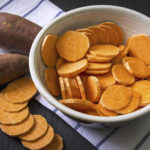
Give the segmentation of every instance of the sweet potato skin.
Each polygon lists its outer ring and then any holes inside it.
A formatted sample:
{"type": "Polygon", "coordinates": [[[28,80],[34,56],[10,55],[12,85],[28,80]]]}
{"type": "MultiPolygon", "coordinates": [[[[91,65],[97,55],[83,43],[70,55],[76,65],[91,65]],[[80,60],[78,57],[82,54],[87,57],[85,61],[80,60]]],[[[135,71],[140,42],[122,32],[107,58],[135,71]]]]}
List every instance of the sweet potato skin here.
{"type": "Polygon", "coordinates": [[[41,29],[41,27],[36,24],[21,17],[16,15],[6,13],[2,13],[1,11],[0,16],[0,47],[2,48],[16,52],[19,52],[28,54],[30,50],[31,45],[34,39],[37,34],[41,29]]]}
{"type": "Polygon", "coordinates": [[[0,57],[0,85],[2,85],[11,81],[15,79],[28,73],[29,73],[28,60],[28,58],[29,57],[18,54],[1,54],[0,57]]]}

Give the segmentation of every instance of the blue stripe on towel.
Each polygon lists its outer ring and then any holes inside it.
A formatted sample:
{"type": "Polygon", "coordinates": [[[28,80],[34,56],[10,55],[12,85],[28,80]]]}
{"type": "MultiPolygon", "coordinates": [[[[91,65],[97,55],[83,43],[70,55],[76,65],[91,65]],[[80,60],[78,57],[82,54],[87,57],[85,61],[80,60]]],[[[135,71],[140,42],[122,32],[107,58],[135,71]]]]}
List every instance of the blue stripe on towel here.
{"type": "Polygon", "coordinates": [[[146,132],[146,136],[145,134],[144,136],[140,141],[135,147],[134,150],[139,150],[139,149],[144,143],[148,138],[150,135],[150,130],[147,134],[146,132]]]}
{"type": "Polygon", "coordinates": [[[52,111],[55,113],[59,110],[56,108],[52,111]]]}
{"type": "Polygon", "coordinates": [[[40,0],[40,2],[29,11],[22,16],[22,17],[26,17],[35,10],[46,0],[40,0]]]}
{"type": "Polygon", "coordinates": [[[0,10],[1,10],[11,3],[12,2],[15,0],[10,0],[8,1],[4,4],[1,6],[0,5],[0,10]]]}
{"type": "Polygon", "coordinates": [[[54,18],[53,19],[57,17],[63,13],[65,11],[61,10],[54,16],[54,18]]]}
{"type": "Polygon", "coordinates": [[[77,130],[81,127],[80,123],[77,123],[75,127],[73,128],[76,130],[77,130]]]}
{"type": "Polygon", "coordinates": [[[107,139],[111,137],[119,128],[116,128],[114,129],[107,135],[99,142],[98,143],[96,146],[98,148],[107,141],[107,139]]]}

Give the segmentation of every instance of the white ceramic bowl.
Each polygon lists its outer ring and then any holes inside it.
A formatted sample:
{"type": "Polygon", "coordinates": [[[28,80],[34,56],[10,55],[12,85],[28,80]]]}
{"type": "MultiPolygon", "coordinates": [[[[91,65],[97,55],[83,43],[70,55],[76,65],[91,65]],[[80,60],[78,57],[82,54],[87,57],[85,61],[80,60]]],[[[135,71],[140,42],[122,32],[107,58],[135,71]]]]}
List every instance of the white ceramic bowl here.
{"type": "Polygon", "coordinates": [[[144,115],[144,114],[148,113],[150,109],[150,105],[147,106],[135,112],[129,114],[112,117],[106,117],[94,116],[81,113],[67,107],[63,105],[51,95],[46,87],[45,82],[44,84],[43,74],[45,66],[44,65],[41,59],[41,52],[40,54],[41,43],[44,37],[48,34],[53,34],[60,35],[66,31],[69,30],[76,29],[88,26],[97,24],[101,22],[107,21],[111,21],[116,23],[120,25],[125,33],[125,42],[129,36],[136,34],[143,34],[145,33],[150,35],[150,19],[146,16],[138,12],[126,8],[107,5],[98,5],[96,6],[89,6],[76,9],[70,11],[63,14],[55,19],[51,21],[50,21],[48,25],[42,29],[36,37],[31,48],[31,50],[29,58],[29,64],[31,76],[37,88],[40,93],[47,101],[60,110],[65,114],[73,118],[84,121],[90,122],[109,123],[107,124],[129,121],[144,115]]]}

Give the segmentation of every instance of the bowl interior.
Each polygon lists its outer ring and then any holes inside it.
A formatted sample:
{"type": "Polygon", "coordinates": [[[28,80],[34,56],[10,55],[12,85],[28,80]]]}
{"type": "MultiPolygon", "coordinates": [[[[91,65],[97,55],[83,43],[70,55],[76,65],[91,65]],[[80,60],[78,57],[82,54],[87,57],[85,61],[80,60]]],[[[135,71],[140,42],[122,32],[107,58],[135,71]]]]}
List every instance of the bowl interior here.
{"type": "Polygon", "coordinates": [[[138,117],[138,116],[142,115],[148,111],[148,108],[142,108],[146,110],[144,111],[142,110],[126,115],[114,117],[100,117],[85,115],[70,109],[57,102],[57,101],[48,91],[44,82],[43,74],[44,72],[45,67],[42,61],[41,56],[40,50],[41,48],[41,43],[44,37],[48,34],[54,34],[58,35],[58,36],[62,34],[66,31],[71,30],[82,28],[92,25],[98,24],[105,21],[111,21],[117,23],[123,29],[125,36],[125,43],[127,40],[129,36],[136,34],[150,34],[150,22],[149,18],[135,11],[119,7],[111,6],[89,6],[91,7],[86,7],[77,9],[63,14],[63,15],[59,17],[54,20],[52,20],[48,26],[42,29],[34,41],[34,42],[31,49],[30,58],[30,69],[31,75],[36,86],[38,90],[51,104],[60,109],[64,112],[73,117],[83,120],[97,122],[113,122],[124,121],[138,117]]]}

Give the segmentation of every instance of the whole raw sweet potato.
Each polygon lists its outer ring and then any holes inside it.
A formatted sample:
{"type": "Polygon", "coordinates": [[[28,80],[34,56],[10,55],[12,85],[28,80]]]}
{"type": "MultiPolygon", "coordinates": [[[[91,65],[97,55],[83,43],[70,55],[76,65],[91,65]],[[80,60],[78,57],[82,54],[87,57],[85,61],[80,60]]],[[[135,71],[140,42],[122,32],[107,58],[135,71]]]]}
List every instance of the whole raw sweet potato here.
{"type": "Polygon", "coordinates": [[[41,27],[36,24],[21,17],[16,15],[5,13],[0,12],[0,47],[8,50],[12,50],[16,52],[27,53],[29,53],[31,45],[34,39],[37,34],[41,29],[41,27]]]}
{"type": "Polygon", "coordinates": [[[28,61],[28,57],[26,56],[21,55],[17,54],[1,54],[0,57],[0,85],[2,85],[19,77],[28,73],[29,72],[28,61]]]}

